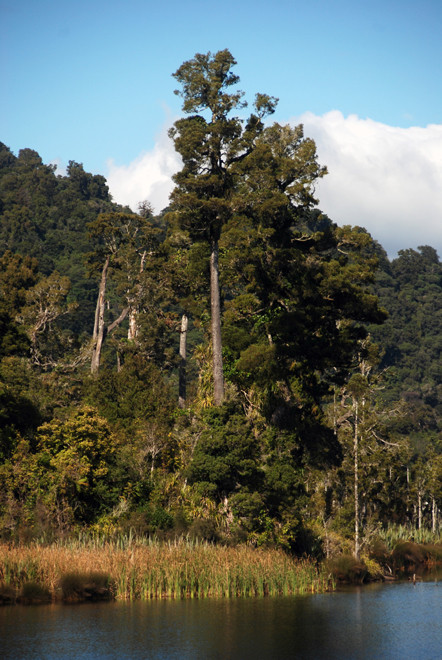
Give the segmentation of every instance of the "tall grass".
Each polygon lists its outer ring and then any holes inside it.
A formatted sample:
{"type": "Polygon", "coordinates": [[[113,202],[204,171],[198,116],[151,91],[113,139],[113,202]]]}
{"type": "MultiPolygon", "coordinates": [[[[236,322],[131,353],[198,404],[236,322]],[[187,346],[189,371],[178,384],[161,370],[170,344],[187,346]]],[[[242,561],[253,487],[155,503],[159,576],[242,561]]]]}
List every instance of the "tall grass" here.
{"type": "Polygon", "coordinates": [[[55,597],[66,574],[98,572],[107,576],[113,596],[120,600],[171,598],[186,598],[274,596],[321,592],[330,589],[329,579],[324,569],[307,560],[294,560],[280,551],[243,546],[231,547],[217,546],[204,542],[191,542],[185,539],[167,543],[161,543],[152,539],[143,541],[121,537],[112,541],[101,538],[78,539],[48,545],[39,543],[23,546],[0,545],[0,581],[19,590],[26,583],[32,581],[45,586],[55,597]]]}

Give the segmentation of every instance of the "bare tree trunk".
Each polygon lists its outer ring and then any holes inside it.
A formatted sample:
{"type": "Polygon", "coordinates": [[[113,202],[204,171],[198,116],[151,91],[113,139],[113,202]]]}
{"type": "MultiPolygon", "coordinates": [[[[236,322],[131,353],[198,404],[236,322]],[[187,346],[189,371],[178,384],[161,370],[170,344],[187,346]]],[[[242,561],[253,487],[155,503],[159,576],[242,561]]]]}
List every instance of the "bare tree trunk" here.
{"type": "Polygon", "coordinates": [[[184,409],[186,398],[186,355],[187,341],[188,319],[184,313],[182,317],[180,335],[180,345],[179,352],[180,356],[179,373],[179,407],[184,409]]]}
{"type": "Polygon", "coordinates": [[[420,489],[419,487],[418,494],[418,529],[420,530],[422,526],[422,494],[420,489]]]}
{"type": "Polygon", "coordinates": [[[137,313],[135,309],[131,309],[129,315],[128,339],[129,342],[133,342],[135,340],[138,333],[137,317],[137,313]]]}
{"type": "Polygon", "coordinates": [[[432,496],[432,532],[436,534],[437,524],[437,509],[436,500],[434,496],[432,496]]]}
{"type": "Polygon", "coordinates": [[[355,407],[354,441],[354,515],[355,519],[354,526],[355,533],[354,546],[354,553],[356,558],[359,558],[359,485],[358,463],[359,443],[359,439],[358,435],[359,431],[358,402],[356,399],[354,403],[355,407]]]}
{"type": "Polygon", "coordinates": [[[110,258],[108,255],[103,267],[96,307],[93,335],[93,350],[91,364],[91,373],[94,374],[98,373],[105,328],[104,316],[105,310],[105,299],[107,280],[107,275],[110,258]]]}
{"type": "Polygon", "coordinates": [[[93,344],[91,364],[91,374],[97,374],[99,369],[102,347],[105,336],[119,326],[125,318],[129,310],[127,307],[123,309],[119,317],[106,327],[104,318],[105,312],[107,278],[107,274],[110,260],[110,257],[108,256],[103,267],[96,308],[93,335],[93,344]]]}
{"type": "Polygon", "coordinates": [[[222,355],[221,328],[221,318],[219,281],[218,244],[218,240],[213,240],[210,261],[211,299],[211,321],[213,361],[214,399],[215,405],[221,405],[224,398],[224,385],[222,355]]]}
{"type": "MultiPolygon", "coordinates": [[[[138,334],[138,325],[137,318],[138,312],[135,297],[129,297],[128,299],[130,312],[129,313],[128,342],[134,342],[138,334]]],[[[147,253],[145,250],[140,257],[140,271],[139,269],[140,277],[143,272],[147,253]]],[[[140,285],[138,285],[139,290],[140,285]]]]}

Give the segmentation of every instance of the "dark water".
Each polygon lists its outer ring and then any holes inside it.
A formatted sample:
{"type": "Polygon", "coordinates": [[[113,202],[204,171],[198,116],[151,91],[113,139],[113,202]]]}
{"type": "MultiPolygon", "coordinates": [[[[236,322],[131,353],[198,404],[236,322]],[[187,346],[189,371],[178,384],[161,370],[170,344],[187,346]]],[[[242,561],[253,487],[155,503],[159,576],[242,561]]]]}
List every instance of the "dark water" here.
{"type": "Polygon", "coordinates": [[[249,660],[298,658],[315,660],[384,659],[442,660],[442,582],[374,585],[331,594],[271,599],[162,601],[150,602],[6,607],[0,608],[0,659],[76,659],[80,658],[189,659],[234,659],[249,660]]]}

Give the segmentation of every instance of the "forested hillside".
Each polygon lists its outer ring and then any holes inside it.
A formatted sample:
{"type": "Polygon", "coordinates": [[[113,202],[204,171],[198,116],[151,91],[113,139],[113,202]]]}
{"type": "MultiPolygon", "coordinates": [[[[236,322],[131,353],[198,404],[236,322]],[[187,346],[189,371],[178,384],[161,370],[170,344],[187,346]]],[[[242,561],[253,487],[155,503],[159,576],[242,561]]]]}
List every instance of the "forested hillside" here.
{"type": "Polygon", "coordinates": [[[141,201],[137,214],[112,202],[104,177],[86,173],[82,165],[71,161],[63,177],[29,148],[16,155],[0,144],[0,532],[4,539],[65,535],[83,528],[109,534],[131,528],[142,534],[188,534],[220,542],[278,546],[295,553],[327,554],[355,543],[356,555],[377,528],[393,522],[437,529],[442,497],[440,323],[442,312],[442,265],[433,247],[402,251],[391,263],[363,227],[340,227],[318,209],[313,188],[327,170],[317,160],[315,144],[302,129],[270,122],[277,100],[258,93],[247,116],[230,52],[196,56],[174,73],[183,101],[183,115],[169,133],[183,161],[168,208],[156,217],[147,201],[141,201]]]}
{"type": "Polygon", "coordinates": [[[405,399],[409,412],[417,417],[409,420],[409,432],[415,437],[426,432],[436,441],[442,410],[441,334],[442,310],[441,288],[442,284],[442,265],[436,252],[431,246],[421,246],[417,251],[411,249],[399,251],[399,256],[390,263],[383,259],[377,278],[376,292],[389,315],[382,327],[373,328],[373,336],[382,348],[381,368],[386,369],[386,389],[383,397],[385,401],[405,399]]]}

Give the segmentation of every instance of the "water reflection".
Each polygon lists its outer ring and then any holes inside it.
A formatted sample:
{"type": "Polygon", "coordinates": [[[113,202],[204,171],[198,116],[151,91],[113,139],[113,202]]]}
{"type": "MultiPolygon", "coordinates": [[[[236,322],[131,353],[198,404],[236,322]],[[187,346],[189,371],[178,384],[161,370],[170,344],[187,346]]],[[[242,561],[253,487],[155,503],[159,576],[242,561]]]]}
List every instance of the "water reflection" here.
{"type": "Polygon", "coordinates": [[[272,599],[163,601],[131,604],[117,603],[29,607],[5,607],[0,610],[1,658],[8,659],[133,658],[174,659],[234,659],[248,660],[301,658],[307,660],[384,658],[440,660],[442,644],[441,586],[434,583],[376,585],[324,595],[272,599]]]}

